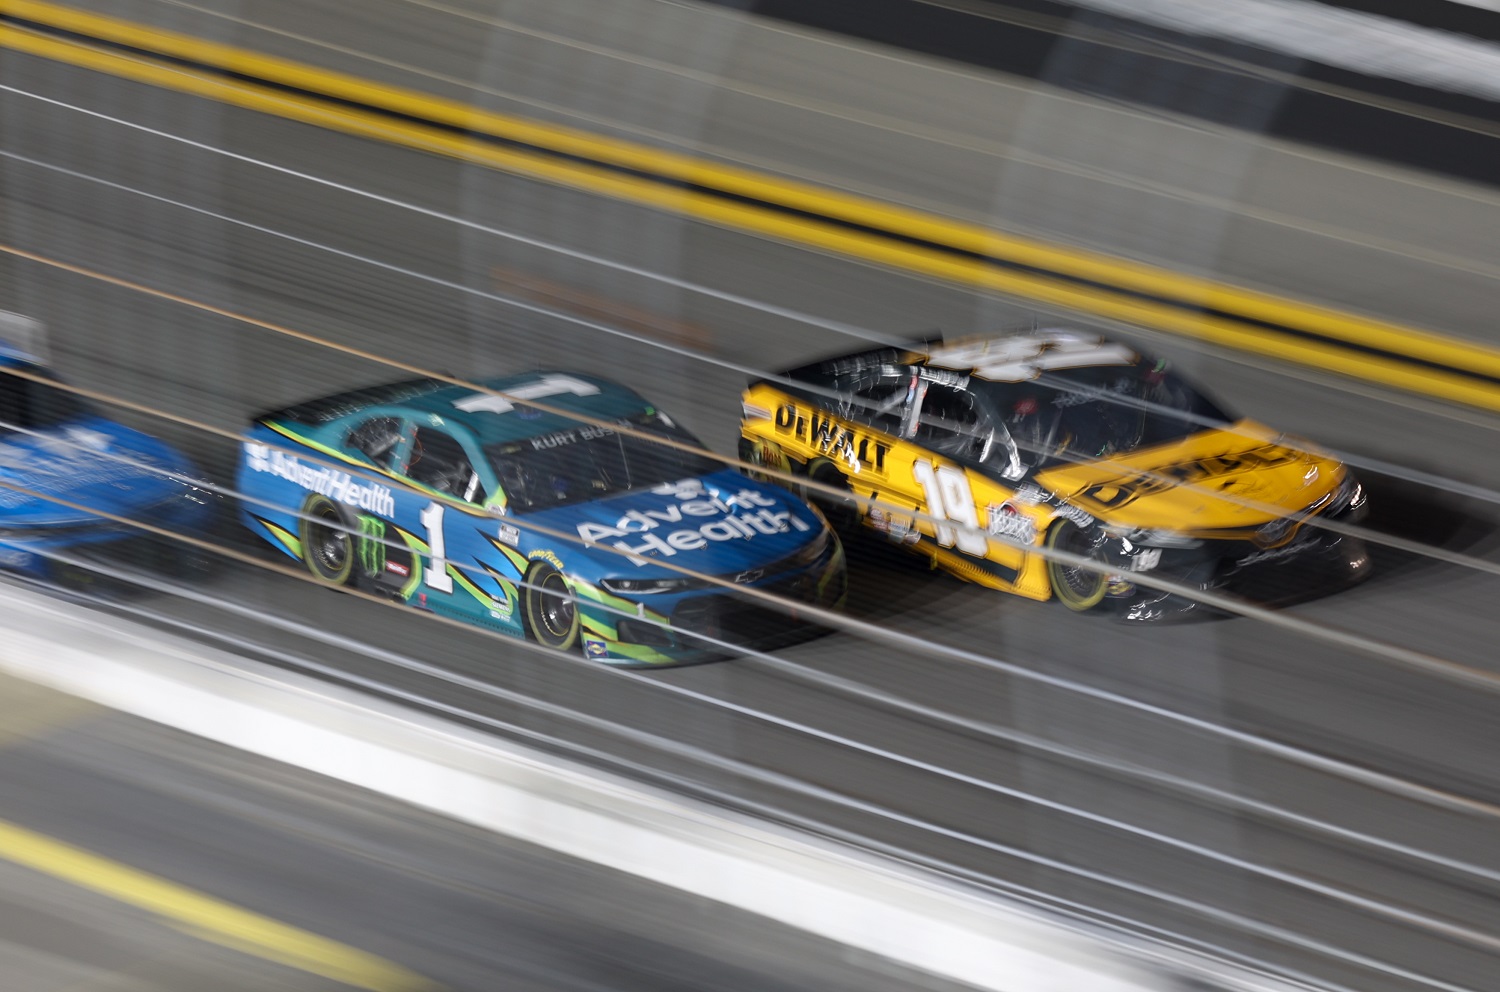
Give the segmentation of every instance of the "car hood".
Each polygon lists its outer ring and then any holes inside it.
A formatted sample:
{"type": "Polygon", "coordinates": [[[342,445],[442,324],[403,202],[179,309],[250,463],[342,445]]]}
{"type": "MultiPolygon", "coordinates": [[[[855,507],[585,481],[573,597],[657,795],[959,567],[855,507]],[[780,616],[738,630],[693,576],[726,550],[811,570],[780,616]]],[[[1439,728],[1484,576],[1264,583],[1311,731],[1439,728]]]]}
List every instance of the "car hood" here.
{"type": "Polygon", "coordinates": [[[183,492],[185,485],[133,462],[180,473],[191,473],[191,465],[179,452],[159,440],[103,418],[90,418],[40,431],[0,435],[0,528],[71,526],[100,520],[90,509],[127,517],[183,492]],[[81,507],[68,506],[54,500],[63,500],[81,507]]]}
{"type": "Polygon", "coordinates": [[[1176,442],[1101,461],[1047,469],[1037,474],[1036,483],[1101,519],[1119,525],[1197,534],[1257,526],[1290,513],[1305,511],[1334,491],[1345,474],[1341,464],[1259,424],[1243,420],[1226,429],[1201,432],[1176,442]]]}
{"type": "MultiPolygon", "coordinates": [[[[580,537],[590,548],[586,552],[596,575],[616,575],[632,578],[679,575],[659,562],[712,575],[732,574],[767,566],[820,538],[827,526],[820,515],[785,489],[751,480],[731,470],[625,493],[596,501],[525,514],[522,521],[580,537]]],[[[579,572],[577,560],[581,547],[568,543],[569,571],[579,572]]]]}

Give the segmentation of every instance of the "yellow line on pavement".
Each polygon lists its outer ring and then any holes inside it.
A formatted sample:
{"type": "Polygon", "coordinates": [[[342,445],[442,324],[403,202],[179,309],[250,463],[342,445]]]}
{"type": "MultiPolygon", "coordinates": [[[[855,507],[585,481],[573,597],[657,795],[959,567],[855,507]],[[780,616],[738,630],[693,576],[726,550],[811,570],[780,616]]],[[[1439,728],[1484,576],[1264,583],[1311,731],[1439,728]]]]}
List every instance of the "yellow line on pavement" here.
{"type": "Polygon", "coordinates": [[[240,908],[15,825],[0,820],[0,857],[158,915],[188,933],[253,955],[372,992],[414,992],[436,988],[429,980],[380,958],[240,908]]]}
{"type": "Polygon", "coordinates": [[[486,165],[506,172],[683,214],[715,224],[953,281],[1152,327],[1500,412],[1500,385],[1474,376],[1500,378],[1498,349],[1093,253],[1025,239],[975,225],[561,126],[544,124],[196,38],[35,0],[0,0],[0,13],[147,53],[121,53],[0,23],[0,46],[307,123],[486,165]],[[150,53],[236,74],[239,78],[150,58],[150,53]],[[515,143],[508,147],[476,134],[515,143]]]}

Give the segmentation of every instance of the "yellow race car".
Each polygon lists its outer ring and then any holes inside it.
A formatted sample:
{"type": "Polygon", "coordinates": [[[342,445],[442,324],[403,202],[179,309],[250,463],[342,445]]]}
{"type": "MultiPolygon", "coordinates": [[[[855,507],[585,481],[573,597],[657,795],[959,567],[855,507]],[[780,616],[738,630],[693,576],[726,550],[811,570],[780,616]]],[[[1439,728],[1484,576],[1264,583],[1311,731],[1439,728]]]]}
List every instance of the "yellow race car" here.
{"type": "Polygon", "coordinates": [[[741,458],[752,466],[808,478],[807,495],[823,503],[836,523],[869,527],[961,578],[1040,601],[1054,597],[1076,612],[1112,603],[1126,620],[1153,620],[1195,609],[1196,600],[1141,584],[1147,573],[1196,590],[1274,586],[1295,566],[1314,566],[1311,575],[1351,582],[1369,572],[1369,554],[1359,539],[1321,525],[1326,521],[1356,522],[1367,511],[1364,488],[1341,462],[1258,423],[1229,416],[1159,360],[1097,335],[1067,329],[1030,329],[989,338],[876,349],[818,362],[750,383],[743,397],[741,458]],[[854,498],[831,497],[825,487],[846,491],[854,498]]]}

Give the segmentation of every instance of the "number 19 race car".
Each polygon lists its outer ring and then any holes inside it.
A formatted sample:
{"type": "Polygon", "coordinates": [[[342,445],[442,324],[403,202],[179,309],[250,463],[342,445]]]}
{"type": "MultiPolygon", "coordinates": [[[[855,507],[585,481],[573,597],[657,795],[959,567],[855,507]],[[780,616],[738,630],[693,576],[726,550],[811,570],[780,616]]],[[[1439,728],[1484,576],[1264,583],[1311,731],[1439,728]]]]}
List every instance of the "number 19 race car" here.
{"type": "Polygon", "coordinates": [[[851,493],[860,499],[824,501],[835,522],[857,520],[961,578],[1037,600],[1055,597],[1075,612],[1111,603],[1126,620],[1160,619],[1194,609],[1193,600],[1156,591],[1139,581],[1149,574],[1198,590],[1259,587],[1271,569],[1273,585],[1295,564],[1348,581],[1369,573],[1369,557],[1361,541],[1319,525],[1324,521],[1358,521],[1367,508],[1363,488],[1341,463],[1256,423],[1231,418],[1170,370],[1167,362],[1144,356],[1129,346],[1072,330],[1034,330],[914,349],[884,348],[814,363],[750,385],[743,397],[741,459],[851,493]],[[1092,559],[1095,569],[1059,558],[1092,559]]]}
{"type": "Polygon", "coordinates": [[[758,590],[786,600],[836,608],[847,592],[841,543],[819,512],[782,488],[757,482],[698,453],[703,445],[635,392],[601,379],[569,373],[533,373],[485,381],[481,391],[433,380],[414,380],[346,392],[261,415],[250,430],[237,475],[243,518],[251,530],[330,585],[356,587],[447,616],[532,639],[553,649],[581,649],[591,659],[621,665],[660,665],[702,660],[725,653],[724,644],[769,644],[800,627],[741,589],[758,590]]]}

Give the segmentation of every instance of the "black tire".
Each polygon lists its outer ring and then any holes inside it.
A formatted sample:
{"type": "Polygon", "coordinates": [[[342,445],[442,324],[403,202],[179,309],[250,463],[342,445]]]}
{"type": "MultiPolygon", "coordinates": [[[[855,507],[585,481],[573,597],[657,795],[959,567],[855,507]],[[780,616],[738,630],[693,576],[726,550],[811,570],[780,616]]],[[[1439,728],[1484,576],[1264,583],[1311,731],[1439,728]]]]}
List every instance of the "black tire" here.
{"type": "Polygon", "coordinates": [[[300,528],[303,561],[318,580],[332,586],[341,587],[350,584],[353,577],[356,559],[354,526],[344,509],[325,496],[314,494],[304,504],[300,528]]]}
{"type": "Polygon", "coordinates": [[[546,647],[562,650],[572,650],[578,645],[580,632],[580,617],[565,577],[553,566],[540,561],[533,564],[526,574],[527,587],[523,589],[523,614],[527,630],[532,639],[546,647]]]}
{"type": "MultiPolygon", "coordinates": [[[[1085,612],[1096,607],[1104,600],[1108,585],[1107,577],[1103,572],[1086,569],[1048,558],[1047,573],[1054,594],[1070,611],[1085,612]]],[[[1047,549],[1082,557],[1096,558],[1097,541],[1095,537],[1072,522],[1064,520],[1053,526],[1046,538],[1047,549]]]]}
{"type": "MultiPolygon", "coordinates": [[[[858,525],[860,518],[859,504],[851,497],[843,498],[830,494],[826,490],[809,488],[802,495],[821,509],[834,529],[847,533],[851,531],[858,525]]],[[[852,491],[847,478],[831,459],[819,458],[809,463],[807,473],[810,482],[845,492],[852,491]]]]}

